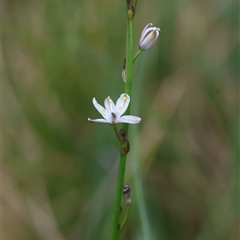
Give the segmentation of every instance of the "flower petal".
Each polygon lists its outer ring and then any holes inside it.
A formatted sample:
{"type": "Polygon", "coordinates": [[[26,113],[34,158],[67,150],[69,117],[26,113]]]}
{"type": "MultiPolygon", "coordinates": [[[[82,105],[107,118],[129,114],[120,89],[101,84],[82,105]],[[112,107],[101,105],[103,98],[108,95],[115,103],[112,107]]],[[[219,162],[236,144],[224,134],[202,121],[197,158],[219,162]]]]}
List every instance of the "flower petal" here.
{"type": "Polygon", "coordinates": [[[118,121],[118,123],[123,123],[136,124],[140,122],[141,120],[141,118],[136,116],[129,115],[125,115],[125,116],[120,117],[118,121]]]}
{"type": "Polygon", "coordinates": [[[92,101],[93,103],[93,104],[95,107],[104,118],[106,119],[108,116],[106,109],[104,108],[99,104],[98,103],[94,97],[92,101]]]}
{"type": "Polygon", "coordinates": [[[92,119],[88,118],[88,121],[94,123],[110,123],[105,119],[92,119]]]}
{"type": "MultiPolygon", "coordinates": [[[[146,31],[148,27],[154,25],[151,23],[147,23],[149,24],[146,24],[142,31],[140,39],[141,37],[142,39],[142,37],[145,33],[145,31],[146,31]]],[[[140,41],[141,41],[142,40],[140,40],[140,41]]]]}
{"type": "Polygon", "coordinates": [[[130,96],[125,93],[121,94],[121,95],[117,101],[116,105],[116,109],[118,112],[119,116],[120,116],[127,110],[130,100],[130,96]]]}
{"type": "Polygon", "coordinates": [[[110,97],[107,97],[104,102],[105,107],[108,113],[108,116],[112,114],[110,113],[115,113],[116,111],[116,107],[114,103],[110,97]]]}

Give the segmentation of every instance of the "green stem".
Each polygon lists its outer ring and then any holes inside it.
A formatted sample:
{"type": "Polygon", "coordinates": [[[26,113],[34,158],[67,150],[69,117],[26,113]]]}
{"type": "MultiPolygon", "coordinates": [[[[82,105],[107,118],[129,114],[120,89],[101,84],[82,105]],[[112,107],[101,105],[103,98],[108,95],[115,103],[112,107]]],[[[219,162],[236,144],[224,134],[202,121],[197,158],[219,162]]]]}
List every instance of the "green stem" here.
{"type": "MultiPolygon", "coordinates": [[[[117,240],[119,235],[119,217],[121,204],[122,194],[124,182],[125,171],[127,155],[123,154],[121,148],[120,159],[119,167],[118,171],[117,184],[115,201],[114,206],[113,224],[112,233],[112,240],[117,240]]],[[[126,76],[125,93],[126,93],[131,96],[132,89],[133,67],[133,20],[132,18],[128,18],[127,25],[127,34],[126,55],[126,76]]],[[[128,124],[124,124],[123,126],[125,130],[127,137],[128,135],[128,124]]],[[[126,112],[126,115],[129,115],[130,111],[130,103],[129,106],[126,112]]]]}
{"type": "Polygon", "coordinates": [[[117,137],[121,144],[123,144],[123,142],[121,138],[117,129],[116,125],[112,125],[115,133],[117,137]]]}
{"type": "Polygon", "coordinates": [[[115,202],[114,207],[113,225],[112,234],[112,240],[116,240],[118,239],[119,231],[119,218],[121,203],[122,195],[124,180],[125,173],[126,159],[127,157],[121,153],[120,158],[120,160],[118,172],[117,185],[115,202]]]}
{"type": "MultiPolygon", "coordinates": [[[[130,96],[131,96],[132,90],[133,69],[133,19],[128,19],[127,24],[127,36],[126,55],[126,76],[125,93],[126,93],[130,96]]],[[[131,102],[130,100],[129,106],[125,114],[128,115],[130,114],[130,110],[131,102]]],[[[124,128],[126,132],[127,136],[128,136],[128,124],[124,124],[124,128]]]]}
{"type": "Polygon", "coordinates": [[[142,52],[144,50],[139,49],[137,53],[136,54],[133,59],[133,64],[137,58],[142,52]]]}
{"type": "MultiPolygon", "coordinates": [[[[126,77],[125,92],[129,95],[131,95],[132,90],[132,86],[133,68],[133,19],[128,19],[127,26],[127,38],[126,55],[126,77]]],[[[127,111],[126,115],[127,114],[130,112],[130,108],[129,107],[127,111]]]]}
{"type": "Polygon", "coordinates": [[[120,228],[119,232],[120,234],[123,229],[129,217],[131,206],[130,204],[129,206],[127,206],[126,212],[122,222],[120,226],[120,228]]]}

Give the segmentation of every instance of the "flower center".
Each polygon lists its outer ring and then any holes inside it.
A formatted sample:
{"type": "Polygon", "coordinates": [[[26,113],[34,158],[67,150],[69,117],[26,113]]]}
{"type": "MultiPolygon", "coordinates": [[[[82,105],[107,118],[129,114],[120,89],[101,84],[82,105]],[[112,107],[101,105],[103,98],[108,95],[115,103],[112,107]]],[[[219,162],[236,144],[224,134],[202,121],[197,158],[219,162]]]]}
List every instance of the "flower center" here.
{"type": "Polygon", "coordinates": [[[114,120],[115,118],[116,120],[116,114],[112,112],[111,113],[111,114],[114,120]]]}
{"type": "Polygon", "coordinates": [[[116,116],[116,114],[112,112],[111,111],[112,119],[112,123],[115,124],[116,116]]]}

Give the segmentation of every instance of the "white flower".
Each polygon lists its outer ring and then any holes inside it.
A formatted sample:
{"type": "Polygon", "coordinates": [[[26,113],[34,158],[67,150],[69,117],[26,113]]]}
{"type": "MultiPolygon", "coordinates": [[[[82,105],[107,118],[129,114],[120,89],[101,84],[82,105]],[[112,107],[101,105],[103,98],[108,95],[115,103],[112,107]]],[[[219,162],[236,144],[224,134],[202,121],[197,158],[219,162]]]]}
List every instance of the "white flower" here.
{"type": "Polygon", "coordinates": [[[93,98],[92,102],[95,107],[103,117],[105,119],[92,119],[88,118],[88,121],[96,123],[109,123],[113,125],[114,125],[118,123],[123,123],[136,124],[140,122],[141,120],[142,119],[136,116],[128,115],[122,116],[127,109],[130,102],[130,96],[129,96],[125,93],[123,93],[117,101],[115,105],[110,97],[107,97],[104,102],[105,108],[98,104],[95,98],[93,98]]]}
{"type": "Polygon", "coordinates": [[[156,27],[148,27],[153,25],[152,23],[148,23],[144,28],[141,34],[140,40],[139,43],[139,47],[141,50],[145,50],[151,47],[155,44],[161,33],[161,29],[156,27]]]}

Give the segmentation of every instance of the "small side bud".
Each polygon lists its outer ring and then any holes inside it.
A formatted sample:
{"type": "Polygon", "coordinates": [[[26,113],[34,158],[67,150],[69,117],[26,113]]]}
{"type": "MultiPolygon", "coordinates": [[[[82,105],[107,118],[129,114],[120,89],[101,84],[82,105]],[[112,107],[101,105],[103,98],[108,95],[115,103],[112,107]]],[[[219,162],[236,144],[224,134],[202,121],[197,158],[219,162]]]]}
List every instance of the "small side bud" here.
{"type": "Polygon", "coordinates": [[[141,34],[140,40],[139,43],[139,47],[141,50],[145,50],[150,48],[155,44],[159,37],[161,33],[161,29],[156,27],[152,27],[152,23],[148,23],[144,28],[141,34]]]}
{"type": "Polygon", "coordinates": [[[134,17],[135,13],[134,7],[132,5],[128,5],[130,6],[128,12],[128,19],[132,19],[134,17]]]}
{"type": "Polygon", "coordinates": [[[126,69],[122,68],[122,78],[125,83],[126,81],[126,69]]]}
{"type": "Polygon", "coordinates": [[[127,184],[125,184],[123,188],[123,196],[124,200],[127,205],[131,205],[132,202],[131,201],[130,195],[131,191],[131,189],[129,185],[127,184]]]}
{"type": "Polygon", "coordinates": [[[128,12],[127,11],[128,19],[132,19],[134,17],[135,13],[135,9],[133,5],[132,6],[132,1],[130,0],[126,0],[126,1],[128,12]]]}
{"type": "Polygon", "coordinates": [[[137,1],[139,0],[133,0],[132,3],[133,6],[136,10],[137,1]]]}
{"type": "Polygon", "coordinates": [[[127,138],[127,136],[125,131],[123,128],[119,130],[119,134],[121,139],[122,139],[122,154],[127,155],[130,150],[130,144],[127,138]]]}
{"type": "Polygon", "coordinates": [[[124,82],[126,82],[126,58],[124,58],[122,69],[122,77],[124,82]]]}
{"type": "Polygon", "coordinates": [[[128,154],[128,153],[130,150],[130,144],[128,140],[127,141],[123,143],[122,148],[122,152],[124,155],[128,154]]]}
{"type": "Polygon", "coordinates": [[[127,140],[127,136],[125,131],[122,127],[119,131],[119,134],[123,142],[126,142],[127,140]]]}

